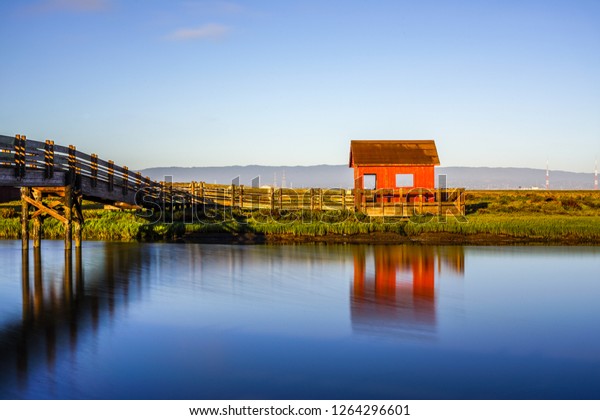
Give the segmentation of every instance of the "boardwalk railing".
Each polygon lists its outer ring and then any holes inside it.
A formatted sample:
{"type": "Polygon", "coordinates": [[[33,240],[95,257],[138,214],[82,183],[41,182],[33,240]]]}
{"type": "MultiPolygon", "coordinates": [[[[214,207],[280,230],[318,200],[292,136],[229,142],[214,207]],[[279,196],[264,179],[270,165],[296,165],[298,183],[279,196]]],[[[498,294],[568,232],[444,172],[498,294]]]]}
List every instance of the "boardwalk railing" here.
{"type": "MultiPolygon", "coordinates": [[[[112,160],[104,161],[95,154],[90,155],[79,151],[72,145],[67,147],[55,144],[51,139],[44,142],[29,140],[19,134],[14,137],[0,135],[0,186],[35,187],[51,188],[71,185],[87,199],[108,204],[123,204],[143,206],[144,201],[159,201],[170,205],[173,191],[163,182],[154,181],[147,177],[142,177],[141,172],[131,172],[127,166],[119,167],[112,160]]],[[[176,191],[180,200],[182,194],[190,202],[192,197],[187,197],[188,193],[184,191],[176,191]]]]}

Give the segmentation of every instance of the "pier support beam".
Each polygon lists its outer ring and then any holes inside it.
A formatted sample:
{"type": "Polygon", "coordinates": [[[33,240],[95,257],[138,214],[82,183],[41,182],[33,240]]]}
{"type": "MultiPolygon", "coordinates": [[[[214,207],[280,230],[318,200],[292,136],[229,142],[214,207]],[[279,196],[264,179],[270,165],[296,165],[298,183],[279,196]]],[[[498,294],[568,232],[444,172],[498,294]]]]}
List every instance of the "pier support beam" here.
{"type": "Polygon", "coordinates": [[[43,218],[50,216],[62,223],[64,230],[64,236],[65,250],[72,250],[73,232],[75,235],[75,245],[77,248],[81,246],[82,238],[82,231],[84,220],[82,212],[82,194],[72,186],[69,185],[64,187],[25,187],[21,188],[21,202],[22,200],[21,217],[22,245],[23,249],[27,249],[29,240],[29,220],[31,219],[33,223],[32,233],[34,244],[34,249],[40,248],[41,243],[43,218]],[[50,198],[54,200],[47,204],[42,201],[44,197],[50,198]],[[35,212],[32,215],[29,210],[30,206],[34,208],[35,212]]]}

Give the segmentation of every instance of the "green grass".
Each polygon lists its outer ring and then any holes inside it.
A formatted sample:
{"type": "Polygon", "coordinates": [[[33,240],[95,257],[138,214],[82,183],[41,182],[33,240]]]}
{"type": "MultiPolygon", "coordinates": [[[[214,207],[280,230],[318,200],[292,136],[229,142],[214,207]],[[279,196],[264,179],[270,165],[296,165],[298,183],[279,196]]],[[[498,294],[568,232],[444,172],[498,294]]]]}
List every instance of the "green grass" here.
{"type": "Polygon", "coordinates": [[[533,240],[560,241],[564,239],[594,242],[600,242],[600,216],[576,216],[554,215],[545,216],[525,215],[513,215],[483,214],[481,215],[469,215],[467,223],[459,223],[454,220],[450,220],[446,223],[437,223],[433,222],[422,224],[409,223],[405,227],[406,234],[412,236],[427,233],[445,232],[466,235],[486,234],[491,235],[504,235],[519,238],[528,238],[533,240]]]}
{"type": "MultiPolygon", "coordinates": [[[[114,240],[124,241],[139,240],[169,240],[187,235],[200,235],[204,233],[250,233],[270,235],[309,236],[370,234],[376,232],[391,232],[412,237],[423,234],[443,232],[464,235],[503,235],[511,237],[545,241],[558,241],[569,240],[600,243],[600,192],[596,191],[469,191],[466,196],[467,220],[464,224],[451,217],[444,223],[439,223],[435,217],[427,223],[415,223],[415,221],[371,218],[363,214],[346,211],[301,212],[285,211],[270,212],[265,210],[251,212],[235,209],[224,215],[217,212],[205,215],[203,219],[192,224],[182,222],[191,219],[190,214],[176,213],[173,223],[158,223],[152,224],[132,211],[116,211],[99,209],[97,205],[88,205],[84,210],[85,224],[83,232],[84,239],[114,240]]],[[[20,203],[0,204],[0,238],[15,239],[20,237],[20,203]]],[[[43,223],[44,237],[50,239],[63,238],[63,227],[59,222],[48,217],[43,223]]]]}

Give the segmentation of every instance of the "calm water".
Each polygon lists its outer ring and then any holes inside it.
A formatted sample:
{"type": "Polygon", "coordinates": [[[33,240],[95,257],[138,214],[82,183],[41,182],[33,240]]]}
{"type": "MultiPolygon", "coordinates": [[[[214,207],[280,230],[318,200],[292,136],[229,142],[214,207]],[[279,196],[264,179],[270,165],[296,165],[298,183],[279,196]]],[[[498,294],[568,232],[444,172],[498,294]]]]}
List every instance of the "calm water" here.
{"type": "Polygon", "coordinates": [[[83,253],[64,254],[62,242],[44,241],[41,254],[31,251],[23,261],[19,241],[0,241],[0,397],[6,398],[115,399],[354,399],[547,399],[600,399],[600,247],[469,247],[379,246],[231,246],[225,245],[84,243],[83,253]]]}

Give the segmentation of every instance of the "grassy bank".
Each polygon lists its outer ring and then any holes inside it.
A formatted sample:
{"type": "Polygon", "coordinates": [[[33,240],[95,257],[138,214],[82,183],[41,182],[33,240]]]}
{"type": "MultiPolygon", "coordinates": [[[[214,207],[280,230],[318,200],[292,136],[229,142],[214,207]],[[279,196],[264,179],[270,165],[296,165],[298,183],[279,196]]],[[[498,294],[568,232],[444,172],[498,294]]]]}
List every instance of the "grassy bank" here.
{"type": "MultiPolygon", "coordinates": [[[[358,238],[364,241],[385,233],[387,241],[410,241],[426,237],[435,242],[436,237],[451,235],[451,241],[468,243],[474,238],[489,238],[492,243],[499,237],[510,238],[520,241],[566,243],[589,243],[600,244],[600,193],[596,191],[568,192],[547,191],[472,191],[467,193],[466,202],[467,214],[465,222],[450,216],[441,222],[437,217],[407,220],[370,218],[366,215],[339,211],[310,213],[304,212],[269,213],[235,211],[224,216],[220,214],[205,214],[201,219],[195,218],[193,223],[183,223],[192,219],[190,215],[176,214],[172,223],[150,223],[132,211],[115,211],[99,209],[93,204],[84,209],[85,224],[83,239],[111,240],[202,240],[212,235],[259,236],[266,240],[286,238],[290,240],[301,239],[343,237],[345,242],[358,238]]],[[[0,238],[15,239],[20,237],[20,206],[17,202],[0,205],[0,238]]],[[[47,218],[43,225],[45,239],[61,238],[63,234],[62,225],[52,218],[47,218]]]]}

